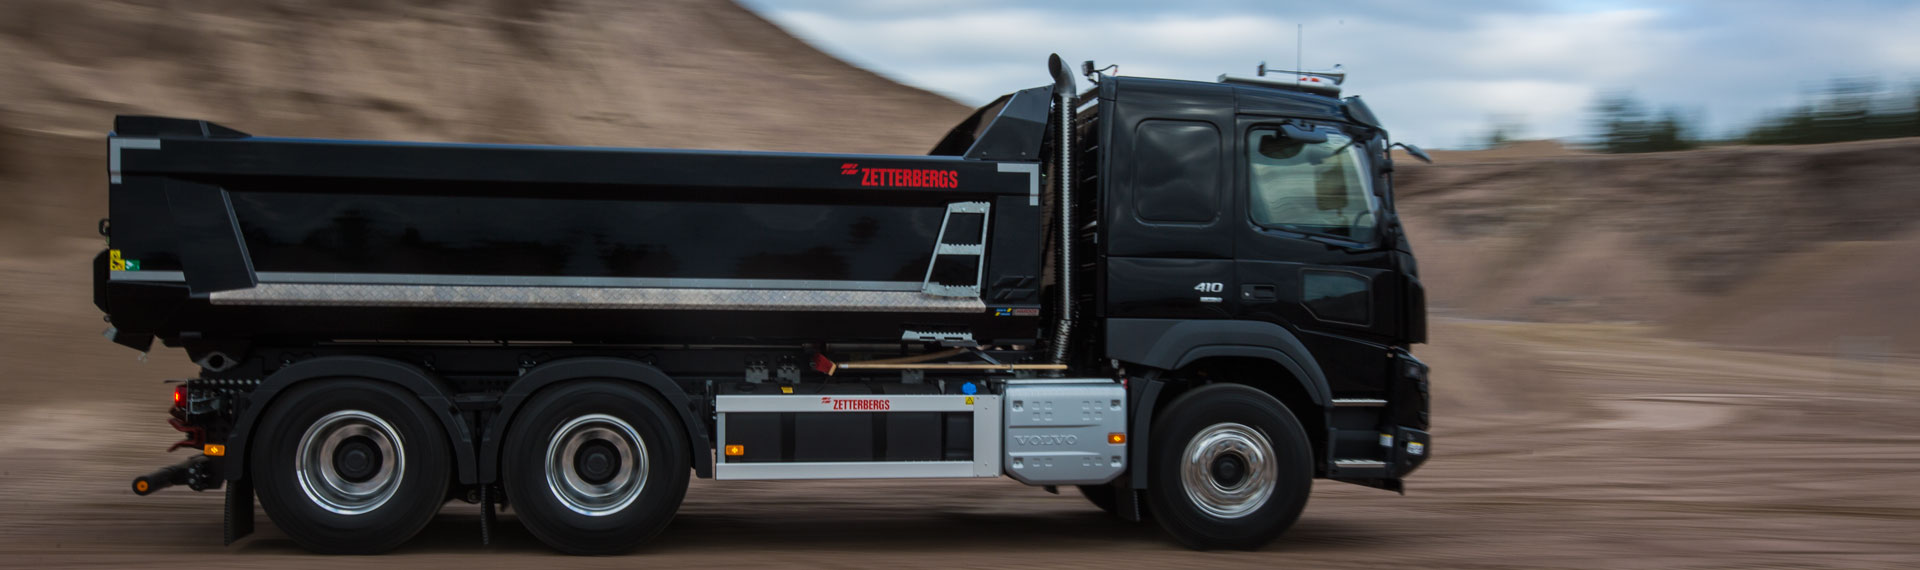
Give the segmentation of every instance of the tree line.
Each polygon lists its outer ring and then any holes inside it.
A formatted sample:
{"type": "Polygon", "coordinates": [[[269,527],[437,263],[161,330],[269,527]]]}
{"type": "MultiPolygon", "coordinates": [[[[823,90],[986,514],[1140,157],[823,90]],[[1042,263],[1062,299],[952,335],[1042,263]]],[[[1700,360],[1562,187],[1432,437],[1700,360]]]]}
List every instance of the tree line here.
{"type": "MultiPolygon", "coordinates": [[[[1752,125],[1729,137],[1716,139],[1703,136],[1691,117],[1675,107],[1655,110],[1627,92],[1609,92],[1598,97],[1590,109],[1594,148],[1606,153],[1634,153],[1685,150],[1707,144],[1810,144],[1920,136],[1920,82],[1903,91],[1886,89],[1877,81],[1864,78],[1839,78],[1801,104],[1764,115],[1752,125]]],[[[1511,117],[1496,118],[1485,140],[1492,147],[1508,142],[1522,127],[1511,117]]]]}

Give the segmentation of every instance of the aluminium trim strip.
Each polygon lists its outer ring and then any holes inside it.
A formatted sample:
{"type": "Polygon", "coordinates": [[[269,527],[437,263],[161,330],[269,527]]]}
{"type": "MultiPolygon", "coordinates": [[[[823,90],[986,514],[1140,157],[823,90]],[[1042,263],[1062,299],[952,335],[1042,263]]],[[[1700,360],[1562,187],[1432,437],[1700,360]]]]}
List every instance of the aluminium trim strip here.
{"type": "Polygon", "coordinates": [[[714,411],[719,413],[740,412],[773,413],[800,412],[836,413],[865,412],[973,412],[986,405],[979,402],[982,396],[914,394],[910,395],[862,394],[796,394],[792,395],[720,395],[715,397],[714,411]],[[886,410],[852,409],[835,410],[831,400],[884,400],[888,402],[886,410]]]}
{"type": "Polygon", "coordinates": [[[935,255],[962,255],[981,256],[985,255],[985,244],[949,244],[943,243],[936,246],[935,255]]]}
{"type": "Polygon", "coordinates": [[[975,411],[973,426],[974,448],[974,477],[998,477],[1003,474],[1005,457],[1002,450],[1005,418],[1001,395],[976,396],[979,406],[975,411]]]}
{"type": "MultiPolygon", "coordinates": [[[[302,283],[325,284],[501,286],[596,287],[633,287],[711,289],[769,289],[914,292],[921,289],[921,283],[906,281],[862,281],[818,280],[615,277],[421,274],[288,272],[256,272],[260,283],[302,283]]],[[[145,282],[180,282],[185,280],[183,271],[125,271],[112,273],[111,280],[145,282]]]]}
{"type": "Polygon", "coordinates": [[[109,178],[110,184],[119,184],[123,182],[121,152],[126,149],[149,150],[161,150],[161,140],[153,138],[132,138],[115,136],[109,139],[110,152],[109,157],[109,178]]]}
{"type": "Polygon", "coordinates": [[[1331,401],[1335,407],[1382,407],[1386,405],[1386,400],[1382,399],[1352,398],[1336,398],[1331,401]]]}
{"type": "Polygon", "coordinates": [[[1383,468],[1387,466],[1386,462],[1375,460],[1353,459],[1336,459],[1334,462],[1335,466],[1343,468],[1383,468]]]}
{"type": "Polygon", "coordinates": [[[1029,206],[1040,206],[1040,200],[1039,163],[998,163],[998,171],[1002,173],[1025,173],[1029,175],[1029,206]]]}
{"type": "Polygon", "coordinates": [[[957,313],[985,312],[985,304],[978,298],[938,298],[917,292],[738,289],[615,288],[600,287],[497,287],[471,286],[263,283],[253,288],[215,292],[208,296],[213,305],[258,305],[281,306],[527,308],[564,309],[638,309],[877,312],[902,310],[920,312],[957,313]]]}
{"type": "Polygon", "coordinates": [[[973,461],[928,461],[924,462],[865,462],[715,463],[713,477],[717,480],[774,480],[841,479],[920,478],[979,478],[973,461]]]}
{"type": "Polygon", "coordinates": [[[1044,370],[1067,370],[1069,365],[1064,364],[1018,364],[966,363],[962,364],[950,363],[859,363],[842,363],[837,365],[838,370],[970,370],[993,371],[1044,370]]]}

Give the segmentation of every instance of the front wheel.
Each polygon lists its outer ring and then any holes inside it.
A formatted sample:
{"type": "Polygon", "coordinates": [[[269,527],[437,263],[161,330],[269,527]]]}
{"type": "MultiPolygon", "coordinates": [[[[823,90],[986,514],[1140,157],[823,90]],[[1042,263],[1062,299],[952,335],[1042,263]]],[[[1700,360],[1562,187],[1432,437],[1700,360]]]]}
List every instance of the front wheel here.
{"type": "Polygon", "coordinates": [[[533,396],[515,417],[504,442],[502,461],[506,495],[528,530],[554,549],[571,554],[615,554],[631,549],[664,530],[684,497],[691,467],[687,439],[672,410],[641,388],[605,381],[581,381],[546,389],[533,396]]]}
{"type": "Polygon", "coordinates": [[[1256,549],[1280,535],[1297,520],[1307,501],[1312,481],[1311,447],[1299,422],[1281,403],[1268,394],[1243,385],[1218,384],[1197,388],[1180,397],[1156,416],[1150,450],[1152,475],[1148,498],[1156,519],[1175,540],[1194,549],[1256,549]]]}

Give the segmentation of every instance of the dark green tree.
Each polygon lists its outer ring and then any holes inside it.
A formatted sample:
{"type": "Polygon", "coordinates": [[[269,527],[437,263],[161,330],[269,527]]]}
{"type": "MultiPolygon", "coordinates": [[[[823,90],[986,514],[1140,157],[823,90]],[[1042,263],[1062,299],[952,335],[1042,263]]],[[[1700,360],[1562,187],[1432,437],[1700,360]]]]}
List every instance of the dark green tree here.
{"type": "Polygon", "coordinates": [[[1920,84],[1915,85],[1907,96],[1894,95],[1881,87],[1878,81],[1868,78],[1838,78],[1811,101],[1765,117],[1746,132],[1745,141],[1752,144],[1811,144],[1915,136],[1920,136],[1920,84]]]}
{"type": "Polygon", "coordinates": [[[1643,104],[1629,94],[1614,92],[1602,95],[1593,106],[1594,126],[1597,131],[1600,151],[1611,153],[1638,153],[1683,150],[1697,146],[1681,114],[1676,110],[1668,109],[1655,118],[1643,104]]]}

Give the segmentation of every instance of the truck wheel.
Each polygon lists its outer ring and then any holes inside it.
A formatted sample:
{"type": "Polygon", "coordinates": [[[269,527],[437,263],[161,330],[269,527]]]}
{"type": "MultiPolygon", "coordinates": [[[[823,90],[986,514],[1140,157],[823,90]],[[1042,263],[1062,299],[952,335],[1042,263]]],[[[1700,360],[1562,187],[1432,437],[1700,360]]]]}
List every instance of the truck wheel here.
{"type": "Polygon", "coordinates": [[[614,554],[627,551],[659,534],[671,520],[685,495],[691,467],[689,445],[673,411],[656,397],[638,388],[612,382],[585,380],[540,391],[517,412],[502,446],[503,480],[507,496],[525,527],[549,546],[570,554],[614,554]]]}
{"type": "Polygon", "coordinates": [[[307,382],[275,398],[260,422],[250,458],[252,479],[263,507],[275,525],[303,547],[319,553],[369,554],[387,551],[405,542],[427,524],[444,502],[450,474],[450,447],[439,423],[410,392],[381,382],[355,379],[307,382]]]}
{"type": "Polygon", "coordinates": [[[1147,499],[1158,522],[1177,541],[1193,549],[1253,549],[1272,541],[1296,521],[1308,500],[1312,478],[1311,447],[1299,422],[1281,403],[1269,395],[1244,385],[1216,384],[1195,389],[1180,397],[1156,416],[1150,445],[1152,477],[1147,499]]]}

